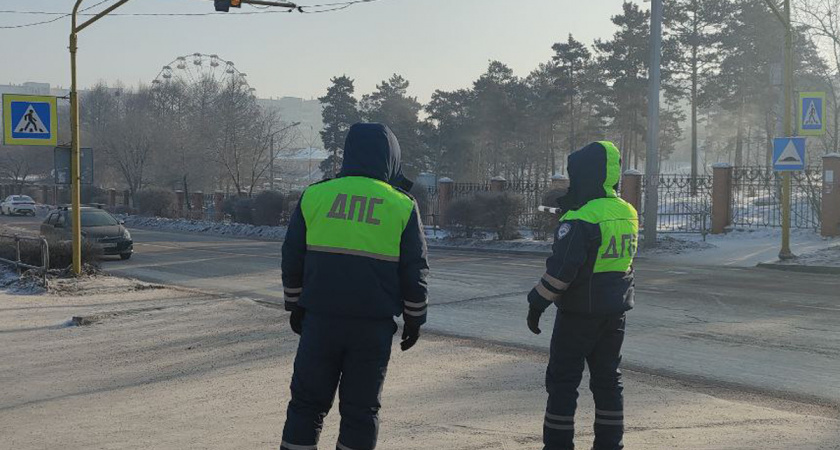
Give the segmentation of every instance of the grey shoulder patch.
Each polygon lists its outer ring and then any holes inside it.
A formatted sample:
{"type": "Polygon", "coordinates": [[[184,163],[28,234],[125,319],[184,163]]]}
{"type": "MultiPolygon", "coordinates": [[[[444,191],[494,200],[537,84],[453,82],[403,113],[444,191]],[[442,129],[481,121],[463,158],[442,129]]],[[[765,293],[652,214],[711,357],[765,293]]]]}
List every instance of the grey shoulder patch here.
{"type": "Polygon", "coordinates": [[[562,240],[571,230],[572,229],[572,225],[568,223],[562,223],[558,229],[557,232],[557,238],[558,240],[562,240]]]}

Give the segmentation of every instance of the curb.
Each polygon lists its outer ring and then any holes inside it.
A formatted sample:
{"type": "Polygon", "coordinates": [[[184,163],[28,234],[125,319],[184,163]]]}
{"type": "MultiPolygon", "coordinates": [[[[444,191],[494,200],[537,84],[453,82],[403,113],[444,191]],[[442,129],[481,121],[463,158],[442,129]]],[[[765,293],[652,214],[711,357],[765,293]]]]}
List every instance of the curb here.
{"type": "Polygon", "coordinates": [[[756,267],[765,269],[792,272],[816,274],[835,274],[840,275],[840,267],[824,266],[789,265],[788,264],[770,263],[759,263],[756,267]]]}

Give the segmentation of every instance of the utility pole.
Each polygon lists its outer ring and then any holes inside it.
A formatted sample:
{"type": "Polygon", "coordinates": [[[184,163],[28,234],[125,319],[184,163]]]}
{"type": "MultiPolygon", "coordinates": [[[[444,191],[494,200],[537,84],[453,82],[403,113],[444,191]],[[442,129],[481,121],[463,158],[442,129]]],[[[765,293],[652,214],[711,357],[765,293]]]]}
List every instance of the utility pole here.
{"type": "Polygon", "coordinates": [[[661,73],[662,28],[663,16],[663,0],[652,0],[651,8],[649,85],[648,102],[648,119],[646,165],[646,173],[647,187],[645,191],[644,242],[646,248],[652,248],[656,246],[657,240],[658,212],[659,149],[659,105],[661,73]]]}
{"type": "MultiPolygon", "coordinates": [[[[128,2],[130,0],[119,0],[115,3],[81,24],[77,24],[79,10],[84,0],[76,0],[71,15],[71,31],[69,39],[69,49],[71,61],[71,87],[70,91],[71,117],[71,198],[72,247],[73,259],[72,267],[74,274],[80,275],[82,270],[81,257],[81,250],[82,244],[80,206],[81,202],[80,175],[80,116],[78,96],[77,73],[77,50],[78,34],[86,28],[128,2]]],[[[289,8],[297,8],[296,4],[290,2],[257,0],[242,0],[242,3],[289,8]]]]}
{"type": "MultiPolygon", "coordinates": [[[[784,137],[792,137],[793,133],[792,111],[793,103],[793,80],[794,76],[793,63],[793,31],[791,21],[791,0],[785,0],[781,12],[773,0],[764,0],[781,22],[785,30],[784,65],[784,102],[783,119],[784,137]]],[[[782,241],[779,256],[781,260],[791,259],[795,257],[790,248],[791,195],[791,175],[790,171],[784,171],[782,176],[782,241]]]]}

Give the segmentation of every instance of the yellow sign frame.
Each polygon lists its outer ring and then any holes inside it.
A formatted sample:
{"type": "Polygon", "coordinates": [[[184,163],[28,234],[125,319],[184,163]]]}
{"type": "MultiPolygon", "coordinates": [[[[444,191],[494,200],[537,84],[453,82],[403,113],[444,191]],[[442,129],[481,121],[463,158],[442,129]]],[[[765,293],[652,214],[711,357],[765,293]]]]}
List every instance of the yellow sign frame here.
{"type": "Polygon", "coordinates": [[[9,146],[57,146],[58,134],[57,97],[51,96],[25,95],[21,94],[2,94],[3,126],[3,144],[9,146]],[[45,139],[19,138],[14,138],[12,134],[13,129],[11,105],[12,102],[21,102],[48,103],[50,111],[50,137],[45,139]]]}

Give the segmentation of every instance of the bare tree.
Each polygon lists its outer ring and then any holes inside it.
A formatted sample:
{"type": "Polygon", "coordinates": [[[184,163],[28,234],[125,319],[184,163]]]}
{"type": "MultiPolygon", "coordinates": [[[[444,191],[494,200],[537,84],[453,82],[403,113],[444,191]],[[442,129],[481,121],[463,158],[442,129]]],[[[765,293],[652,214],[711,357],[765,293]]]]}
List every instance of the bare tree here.
{"type": "Polygon", "coordinates": [[[116,101],[108,116],[96,118],[102,121],[101,125],[90,129],[102,153],[104,153],[108,161],[118,172],[128,188],[132,199],[147,184],[147,171],[155,149],[159,148],[162,136],[157,132],[153,104],[153,95],[149,89],[141,86],[136,92],[126,91],[115,97],[116,101]]]}
{"type": "Polygon", "coordinates": [[[829,101],[833,114],[829,115],[834,119],[831,127],[826,127],[826,136],[823,143],[826,151],[838,151],[840,140],[840,117],[837,113],[840,106],[840,90],[837,85],[840,80],[840,0],[798,0],[797,11],[799,24],[807,31],[823,53],[829,56],[829,66],[817,67],[819,75],[826,87],[829,101]]]}
{"type": "Polygon", "coordinates": [[[6,147],[0,153],[0,179],[5,179],[17,186],[18,193],[22,190],[27,181],[37,176],[46,176],[49,172],[49,159],[44,157],[47,155],[43,149],[39,149],[16,147],[6,147]]]}

